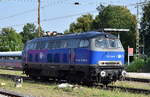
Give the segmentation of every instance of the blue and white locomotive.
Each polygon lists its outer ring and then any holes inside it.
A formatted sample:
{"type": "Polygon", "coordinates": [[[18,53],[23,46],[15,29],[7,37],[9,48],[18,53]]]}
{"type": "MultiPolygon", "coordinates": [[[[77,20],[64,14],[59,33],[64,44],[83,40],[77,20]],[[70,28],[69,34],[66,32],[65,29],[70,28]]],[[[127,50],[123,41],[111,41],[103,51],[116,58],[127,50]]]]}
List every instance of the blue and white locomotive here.
{"type": "Polygon", "coordinates": [[[124,76],[125,72],[123,67],[124,61],[124,50],[119,39],[115,36],[111,34],[108,33],[91,31],[92,32],[87,32],[79,34],[74,34],[58,36],[44,37],[36,38],[27,42],[24,49],[23,54],[23,69],[26,75],[29,75],[29,77],[35,78],[39,77],[44,78],[50,79],[49,78],[72,81],[78,82],[93,83],[98,83],[107,84],[117,80],[124,76]]]}

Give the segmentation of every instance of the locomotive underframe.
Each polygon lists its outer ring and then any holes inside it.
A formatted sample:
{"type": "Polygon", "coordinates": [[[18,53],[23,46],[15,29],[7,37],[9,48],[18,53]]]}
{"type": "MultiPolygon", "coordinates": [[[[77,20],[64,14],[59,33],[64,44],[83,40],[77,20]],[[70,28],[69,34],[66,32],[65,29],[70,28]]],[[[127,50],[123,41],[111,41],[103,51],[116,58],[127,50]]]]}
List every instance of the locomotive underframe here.
{"type": "Polygon", "coordinates": [[[74,65],[57,64],[35,64],[31,63],[33,64],[25,64],[23,69],[26,74],[33,78],[38,77],[44,78],[42,77],[48,78],[52,78],[61,80],[65,80],[75,82],[83,82],[94,83],[98,83],[107,84],[117,80],[121,78],[122,77],[121,72],[122,74],[123,67],[121,66],[104,66],[84,65],[86,64],[78,65],[74,64],[74,65]],[[101,75],[101,71],[105,71],[106,73],[106,75],[102,77],[101,75]]]}
{"type": "Polygon", "coordinates": [[[125,69],[121,66],[93,66],[89,69],[91,69],[90,72],[91,72],[90,75],[91,81],[93,82],[107,84],[113,82],[114,82],[122,77],[122,71],[125,69]],[[105,72],[105,76],[102,76],[101,73],[103,70],[105,72]]]}

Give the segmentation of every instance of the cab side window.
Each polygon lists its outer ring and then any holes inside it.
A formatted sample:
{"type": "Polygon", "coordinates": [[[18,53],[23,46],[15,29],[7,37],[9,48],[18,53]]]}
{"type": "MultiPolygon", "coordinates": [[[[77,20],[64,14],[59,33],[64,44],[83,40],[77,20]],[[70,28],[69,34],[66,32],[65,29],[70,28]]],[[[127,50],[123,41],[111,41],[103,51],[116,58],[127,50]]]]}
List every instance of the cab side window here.
{"type": "Polygon", "coordinates": [[[78,48],[79,46],[79,41],[80,43],[79,39],[71,39],[67,40],[67,48],[78,48]]]}
{"type": "Polygon", "coordinates": [[[54,49],[55,47],[55,43],[56,45],[55,41],[49,41],[48,44],[48,49],[54,49]]]}
{"type": "Polygon", "coordinates": [[[26,50],[32,50],[33,48],[33,43],[28,43],[26,47],[26,50]]]}
{"type": "Polygon", "coordinates": [[[67,41],[65,40],[60,40],[60,48],[66,48],[67,46],[67,41]]]}
{"type": "Polygon", "coordinates": [[[89,40],[85,39],[84,40],[80,40],[79,48],[80,47],[82,48],[89,47],[89,40]]]}
{"type": "Polygon", "coordinates": [[[46,44],[46,42],[44,41],[39,41],[36,46],[36,49],[39,50],[44,49],[46,44]]]}

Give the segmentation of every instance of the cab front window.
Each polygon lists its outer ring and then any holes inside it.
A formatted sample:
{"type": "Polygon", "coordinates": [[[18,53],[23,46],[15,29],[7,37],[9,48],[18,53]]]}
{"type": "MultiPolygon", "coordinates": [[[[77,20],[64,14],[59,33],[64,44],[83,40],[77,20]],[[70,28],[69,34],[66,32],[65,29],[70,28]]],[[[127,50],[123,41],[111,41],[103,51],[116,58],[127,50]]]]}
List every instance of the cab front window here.
{"type": "Polygon", "coordinates": [[[121,48],[122,47],[120,42],[119,39],[108,39],[110,49],[111,48],[121,48]]]}
{"type": "Polygon", "coordinates": [[[122,47],[121,43],[119,39],[115,39],[103,38],[99,38],[95,39],[95,46],[99,48],[122,48],[122,47]]]}
{"type": "Polygon", "coordinates": [[[106,39],[96,39],[95,43],[96,47],[104,48],[108,48],[108,43],[106,39]]]}

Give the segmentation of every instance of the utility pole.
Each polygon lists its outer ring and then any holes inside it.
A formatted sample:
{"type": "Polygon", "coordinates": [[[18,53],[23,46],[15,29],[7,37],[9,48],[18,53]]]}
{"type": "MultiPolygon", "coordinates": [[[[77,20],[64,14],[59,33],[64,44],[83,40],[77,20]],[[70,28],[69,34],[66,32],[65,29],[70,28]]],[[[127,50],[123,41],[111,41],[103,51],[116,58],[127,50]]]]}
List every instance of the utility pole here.
{"type": "Polygon", "coordinates": [[[140,6],[142,6],[148,3],[149,2],[150,2],[149,0],[144,0],[144,2],[141,2],[141,0],[140,1],[139,3],[139,0],[138,1],[136,5],[137,5],[137,20],[136,33],[136,58],[140,57],[139,56],[139,45],[140,47],[139,43],[140,37],[139,33],[141,32],[139,32],[140,26],[140,16],[139,18],[140,14],[139,10],[140,6]]]}
{"type": "Polygon", "coordinates": [[[40,37],[41,36],[40,27],[40,2],[41,4],[40,0],[38,0],[38,36],[40,37]]]}
{"type": "Polygon", "coordinates": [[[140,57],[139,56],[139,31],[140,27],[139,20],[139,3],[138,5],[139,1],[137,4],[137,20],[136,33],[136,58],[140,57]]]}

